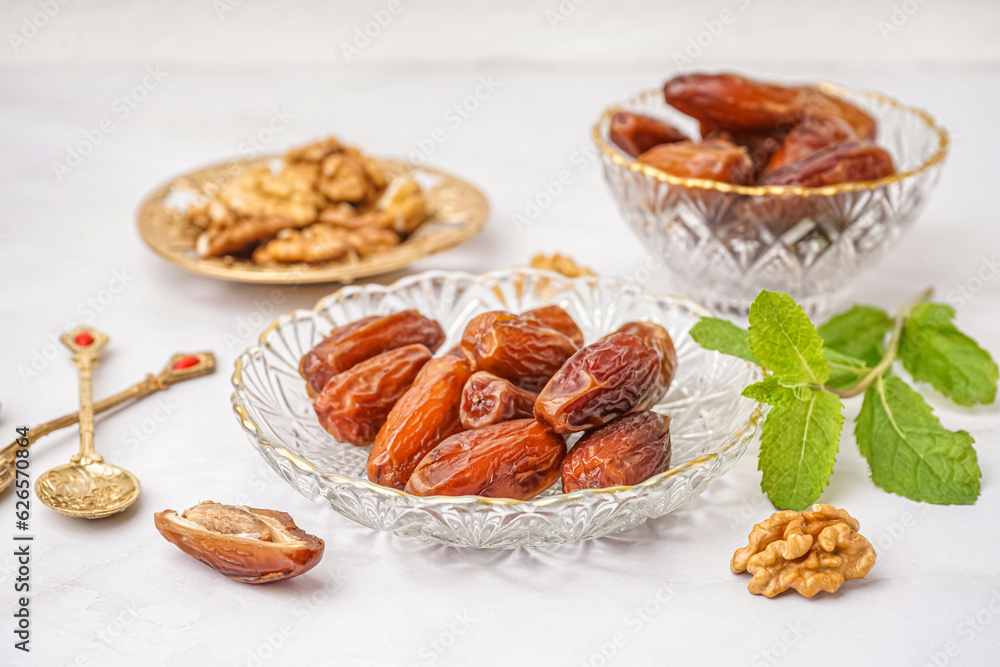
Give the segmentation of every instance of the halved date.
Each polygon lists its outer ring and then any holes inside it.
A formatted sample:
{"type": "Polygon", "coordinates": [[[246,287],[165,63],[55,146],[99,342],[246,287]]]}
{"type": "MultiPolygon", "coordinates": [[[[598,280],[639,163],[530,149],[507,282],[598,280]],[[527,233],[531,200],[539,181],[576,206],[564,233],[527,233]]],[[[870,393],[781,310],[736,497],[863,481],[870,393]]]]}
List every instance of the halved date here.
{"type": "Polygon", "coordinates": [[[598,427],[630,411],[643,400],[656,384],[661,372],[661,356],[641,338],[630,333],[616,332],[576,352],[549,381],[540,393],[534,408],[535,417],[541,424],[557,433],[569,433],[598,427]]]}
{"type": "Polygon", "coordinates": [[[896,172],[891,156],[883,149],[867,140],[851,140],[840,142],[814,152],[771,173],[759,181],[760,185],[789,185],[807,187],[820,187],[842,183],[868,181],[886,177],[896,172]]]}
{"type": "Polygon", "coordinates": [[[520,319],[493,322],[492,326],[481,335],[472,352],[476,370],[484,370],[506,379],[525,390],[535,392],[541,389],[571,355],[580,348],[565,335],[547,327],[536,326],[520,319]]]}
{"type": "Polygon", "coordinates": [[[335,329],[300,360],[299,373],[306,381],[311,396],[315,396],[333,376],[361,362],[388,350],[412,344],[422,344],[432,352],[436,351],[445,339],[444,331],[437,322],[425,317],[415,310],[408,310],[385,316],[369,316],[335,329]]]}
{"type": "Polygon", "coordinates": [[[651,411],[643,411],[629,414],[585,434],[565,457],[562,467],[562,484],[564,493],[581,489],[604,488],[621,485],[632,486],[669,469],[671,452],[669,428],[669,418],[651,411]]]}
{"type": "Polygon", "coordinates": [[[665,396],[672,382],[677,366],[677,355],[672,339],[666,329],[660,325],[652,322],[630,322],[621,326],[617,331],[634,335],[643,340],[649,347],[657,352],[660,360],[660,371],[654,384],[647,395],[640,401],[634,410],[645,410],[654,406],[665,396]]]}
{"type": "Polygon", "coordinates": [[[629,155],[635,157],[657,145],[690,140],[687,136],[676,128],[651,117],[624,111],[619,111],[612,116],[609,127],[609,139],[629,155]]]}
{"type": "Polygon", "coordinates": [[[805,120],[793,128],[779,149],[770,157],[761,175],[775,171],[816,151],[838,142],[857,138],[855,131],[847,122],[840,118],[811,118],[805,120]]]}
{"type": "Polygon", "coordinates": [[[358,446],[370,445],[385,422],[393,406],[411,386],[421,369],[432,357],[430,350],[420,343],[390,350],[358,364],[334,376],[324,387],[314,401],[314,407],[322,427],[337,439],[358,446]]]}
{"type": "Polygon", "coordinates": [[[299,576],[317,565],[324,553],[324,541],[300,529],[290,515],[278,511],[222,504],[206,501],[179,514],[171,509],[154,514],[155,526],[162,536],[182,550],[225,576],[244,583],[261,584],[299,576]]]}
{"type": "Polygon", "coordinates": [[[656,146],[638,157],[639,161],[675,176],[707,179],[742,185],[751,183],[754,176],[753,163],[746,148],[721,139],[700,142],[681,142],[656,146]]]}
{"type": "Polygon", "coordinates": [[[549,328],[563,334],[579,346],[583,344],[584,340],[583,334],[578,325],[564,309],[557,305],[548,305],[521,313],[518,318],[529,323],[549,328]]]}
{"type": "Polygon", "coordinates": [[[368,478],[373,482],[393,488],[402,489],[420,460],[441,441],[463,429],[460,420],[460,404],[463,388],[471,375],[471,370],[467,360],[451,356],[442,356],[430,360],[422,368],[411,386],[396,403],[389,413],[386,421],[376,436],[370,452],[367,467],[368,478]]]}
{"type": "Polygon", "coordinates": [[[558,479],[566,448],[564,438],[547,431],[532,419],[521,419],[463,432],[453,436],[442,442],[421,461],[410,478],[405,491],[420,496],[442,495],[449,496],[473,495],[527,500],[534,497],[549,487],[558,479]]]}
{"type": "Polygon", "coordinates": [[[473,429],[515,419],[531,417],[533,413],[533,408],[537,395],[517,387],[509,381],[484,371],[480,371],[473,374],[464,387],[460,411],[460,418],[464,428],[473,429]]]}

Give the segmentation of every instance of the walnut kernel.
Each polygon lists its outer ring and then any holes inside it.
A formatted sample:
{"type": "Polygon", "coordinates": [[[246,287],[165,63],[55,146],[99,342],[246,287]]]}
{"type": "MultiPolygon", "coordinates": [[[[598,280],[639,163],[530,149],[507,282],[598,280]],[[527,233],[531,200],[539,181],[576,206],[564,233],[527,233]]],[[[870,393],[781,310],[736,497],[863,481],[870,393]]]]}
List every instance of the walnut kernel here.
{"type": "Polygon", "coordinates": [[[875,564],[876,554],[868,540],[858,533],[859,523],[845,511],[826,504],[815,504],[811,509],[800,513],[792,510],[776,512],[768,519],[756,525],[749,535],[749,544],[735,552],[731,562],[732,573],[750,572],[753,576],[747,587],[750,593],[773,597],[790,588],[808,598],[821,591],[832,593],[838,590],[845,580],[864,578],[875,564]]]}

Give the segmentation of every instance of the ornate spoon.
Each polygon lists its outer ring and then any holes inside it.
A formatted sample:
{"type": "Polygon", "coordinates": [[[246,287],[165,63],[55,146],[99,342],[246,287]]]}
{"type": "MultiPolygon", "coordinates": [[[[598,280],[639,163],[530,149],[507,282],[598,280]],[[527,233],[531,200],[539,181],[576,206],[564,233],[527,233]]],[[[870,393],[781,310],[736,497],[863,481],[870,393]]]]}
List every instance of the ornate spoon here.
{"type": "Polygon", "coordinates": [[[78,369],[80,393],[79,425],[81,440],[80,452],[72,457],[71,463],[54,468],[42,474],[36,481],[35,490],[40,500],[49,507],[67,516],[92,519],[107,517],[125,509],[137,499],[141,489],[139,481],[133,474],[121,468],[104,462],[102,457],[94,451],[94,412],[91,387],[92,369],[97,362],[99,351],[109,342],[106,335],[83,327],[62,335],[62,341],[73,353],[73,360],[78,369]]]}
{"type": "MultiPolygon", "coordinates": [[[[215,369],[215,358],[211,352],[202,352],[194,354],[174,354],[159,374],[148,374],[144,380],[116,394],[94,404],[94,416],[130,401],[140,399],[161,390],[165,390],[174,384],[213,373],[215,369]]],[[[30,445],[45,435],[79,422],[79,412],[75,412],[33,427],[26,436],[30,445]]],[[[13,470],[16,450],[20,445],[15,441],[0,451],[0,495],[6,490],[14,479],[13,470]]]]}

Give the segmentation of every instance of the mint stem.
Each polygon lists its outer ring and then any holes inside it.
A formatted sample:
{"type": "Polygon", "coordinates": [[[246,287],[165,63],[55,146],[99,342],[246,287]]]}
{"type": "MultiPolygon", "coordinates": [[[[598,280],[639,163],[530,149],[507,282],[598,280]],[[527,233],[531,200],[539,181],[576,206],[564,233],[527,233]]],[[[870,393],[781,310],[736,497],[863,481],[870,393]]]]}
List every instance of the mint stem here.
{"type": "Polygon", "coordinates": [[[914,307],[929,300],[933,293],[933,287],[929,287],[901,307],[894,320],[894,326],[887,350],[877,365],[852,388],[847,390],[840,390],[826,389],[842,398],[850,398],[862,394],[878,378],[885,374],[891,366],[897,355],[903,328],[906,320],[914,307]]]}

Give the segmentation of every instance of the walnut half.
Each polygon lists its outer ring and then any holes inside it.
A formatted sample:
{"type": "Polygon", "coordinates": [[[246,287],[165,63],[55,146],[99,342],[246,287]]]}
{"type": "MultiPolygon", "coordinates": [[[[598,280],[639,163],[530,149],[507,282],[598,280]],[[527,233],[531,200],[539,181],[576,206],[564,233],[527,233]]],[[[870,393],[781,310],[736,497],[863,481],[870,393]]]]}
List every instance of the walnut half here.
{"type": "Polygon", "coordinates": [[[205,501],[185,511],[180,515],[171,509],[155,514],[155,525],[163,537],[213,569],[233,579],[246,583],[266,583],[297,576],[311,569],[321,560],[324,550],[323,540],[299,529],[290,515],[282,512],[205,501]]]}
{"type": "Polygon", "coordinates": [[[845,580],[864,578],[875,564],[876,554],[868,540],[858,533],[859,522],[846,512],[826,504],[816,504],[809,510],[800,513],[792,510],[776,512],[768,519],[756,525],[749,535],[749,544],[735,552],[731,562],[731,571],[738,574],[748,570],[753,576],[747,587],[750,592],[771,598],[792,587],[804,597],[811,597],[820,591],[832,593],[838,590],[845,580]]]}

